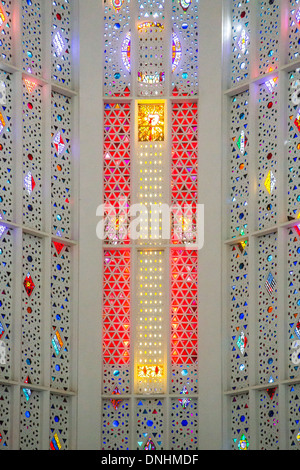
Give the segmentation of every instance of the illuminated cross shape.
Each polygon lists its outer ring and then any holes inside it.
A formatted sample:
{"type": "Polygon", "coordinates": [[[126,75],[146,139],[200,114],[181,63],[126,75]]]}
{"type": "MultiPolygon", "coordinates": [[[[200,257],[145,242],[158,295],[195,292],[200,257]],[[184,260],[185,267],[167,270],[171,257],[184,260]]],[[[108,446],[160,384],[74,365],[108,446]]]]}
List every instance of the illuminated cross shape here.
{"type": "Polygon", "coordinates": [[[60,31],[57,31],[55,35],[54,34],[53,45],[54,45],[57,56],[61,56],[61,54],[65,51],[66,47],[65,41],[60,31]]]}
{"type": "Polygon", "coordinates": [[[54,145],[58,154],[58,155],[62,154],[65,148],[65,144],[62,138],[62,136],[60,132],[58,132],[54,138],[53,143],[54,141],[54,145]]]}
{"type": "Polygon", "coordinates": [[[158,114],[149,114],[148,117],[149,125],[154,127],[155,126],[159,123],[160,117],[158,114]]]}
{"type": "Polygon", "coordinates": [[[164,141],[164,105],[162,104],[150,103],[152,104],[139,104],[138,109],[138,135],[139,141],[164,141]]]}

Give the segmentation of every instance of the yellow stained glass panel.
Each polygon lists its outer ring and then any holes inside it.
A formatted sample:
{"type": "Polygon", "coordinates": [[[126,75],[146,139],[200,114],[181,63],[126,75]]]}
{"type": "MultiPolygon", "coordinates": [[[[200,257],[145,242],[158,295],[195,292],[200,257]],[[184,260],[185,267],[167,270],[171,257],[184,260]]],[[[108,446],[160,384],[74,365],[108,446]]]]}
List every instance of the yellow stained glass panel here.
{"type": "Polygon", "coordinates": [[[138,104],[138,139],[140,142],[149,141],[164,141],[164,104],[138,104]]]}

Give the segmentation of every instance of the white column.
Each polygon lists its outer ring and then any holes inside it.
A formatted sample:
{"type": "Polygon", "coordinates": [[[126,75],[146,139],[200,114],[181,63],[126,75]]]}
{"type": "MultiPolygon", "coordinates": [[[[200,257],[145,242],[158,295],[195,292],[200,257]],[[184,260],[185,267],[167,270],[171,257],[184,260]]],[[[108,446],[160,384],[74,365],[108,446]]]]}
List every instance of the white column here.
{"type": "Polygon", "coordinates": [[[205,235],[204,246],[199,254],[199,429],[199,450],[213,450],[222,448],[222,348],[222,323],[221,319],[222,297],[222,272],[221,268],[222,252],[222,159],[223,155],[222,140],[222,0],[216,1],[213,6],[211,0],[204,0],[199,3],[200,30],[199,45],[199,82],[200,86],[199,101],[199,203],[205,205],[205,235]]]}
{"type": "Polygon", "coordinates": [[[102,77],[103,73],[102,60],[102,37],[103,33],[102,22],[102,2],[98,0],[81,0],[79,7],[80,52],[80,74],[79,78],[80,94],[79,105],[80,127],[79,135],[80,153],[80,182],[79,187],[80,195],[79,230],[79,284],[78,288],[79,304],[78,347],[78,421],[77,446],[79,450],[96,450],[100,448],[101,410],[101,310],[102,293],[101,286],[102,271],[101,262],[101,243],[96,236],[96,226],[98,221],[96,215],[96,208],[101,202],[102,180],[102,167],[101,163],[102,151],[102,77]]]}

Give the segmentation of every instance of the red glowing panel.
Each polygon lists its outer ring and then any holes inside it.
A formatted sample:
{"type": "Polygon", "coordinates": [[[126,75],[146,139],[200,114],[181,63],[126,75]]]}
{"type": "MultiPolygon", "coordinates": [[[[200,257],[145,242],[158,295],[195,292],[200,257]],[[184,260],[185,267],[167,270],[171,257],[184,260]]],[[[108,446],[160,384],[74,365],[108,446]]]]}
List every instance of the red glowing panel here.
{"type": "Polygon", "coordinates": [[[107,103],[104,107],[104,155],[103,159],[104,187],[104,202],[107,206],[107,211],[106,240],[113,243],[118,242],[129,243],[127,212],[129,208],[130,200],[130,173],[131,169],[130,154],[130,104],[126,103],[107,103]]]}
{"type": "Polygon", "coordinates": [[[183,219],[182,222],[183,226],[182,235],[174,230],[174,222],[172,229],[172,239],[173,243],[178,243],[182,242],[182,236],[192,236],[183,228],[189,223],[191,228],[191,232],[195,233],[196,221],[196,209],[198,198],[198,125],[198,112],[196,103],[173,103],[172,112],[172,158],[171,175],[172,181],[171,186],[172,204],[181,209],[183,219]]]}
{"type": "Polygon", "coordinates": [[[103,359],[106,364],[120,365],[129,363],[130,357],[129,350],[130,352],[130,250],[105,250],[104,255],[103,292],[103,359]]]}
{"type": "Polygon", "coordinates": [[[172,364],[183,365],[193,364],[197,361],[198,357],[198,295],[197,291],[198,287],[198,254],[197,250],[177,249],[171,250],[171,354],[172,364]]]}

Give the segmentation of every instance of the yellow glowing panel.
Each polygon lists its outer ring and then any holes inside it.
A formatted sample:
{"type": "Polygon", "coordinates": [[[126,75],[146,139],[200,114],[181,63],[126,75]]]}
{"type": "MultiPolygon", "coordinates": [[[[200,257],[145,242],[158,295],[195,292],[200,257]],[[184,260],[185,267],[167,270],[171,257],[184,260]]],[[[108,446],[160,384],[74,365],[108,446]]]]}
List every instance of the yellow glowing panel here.
{"type": "Polygon", "coordinates": [[[164,374],[163,365],[150,365],[152,366],[146,365],[138,365],[138,377],[141,378],[156,378],[163,377],[164,374]]]}
{"type": "Polygon", "coordinates": [[[147,141],[164,141],[164,104],[138,104],[138,140],[142,142],[147,141]]]}
{"type": "Polygon", "coordinates": [[[271,170],[270,170],[267,175],[265,182],[265,186],[269,194],[271,194],[273,191],[275,187],[276,180],[274,175],[273,174],[271,170]]]}

